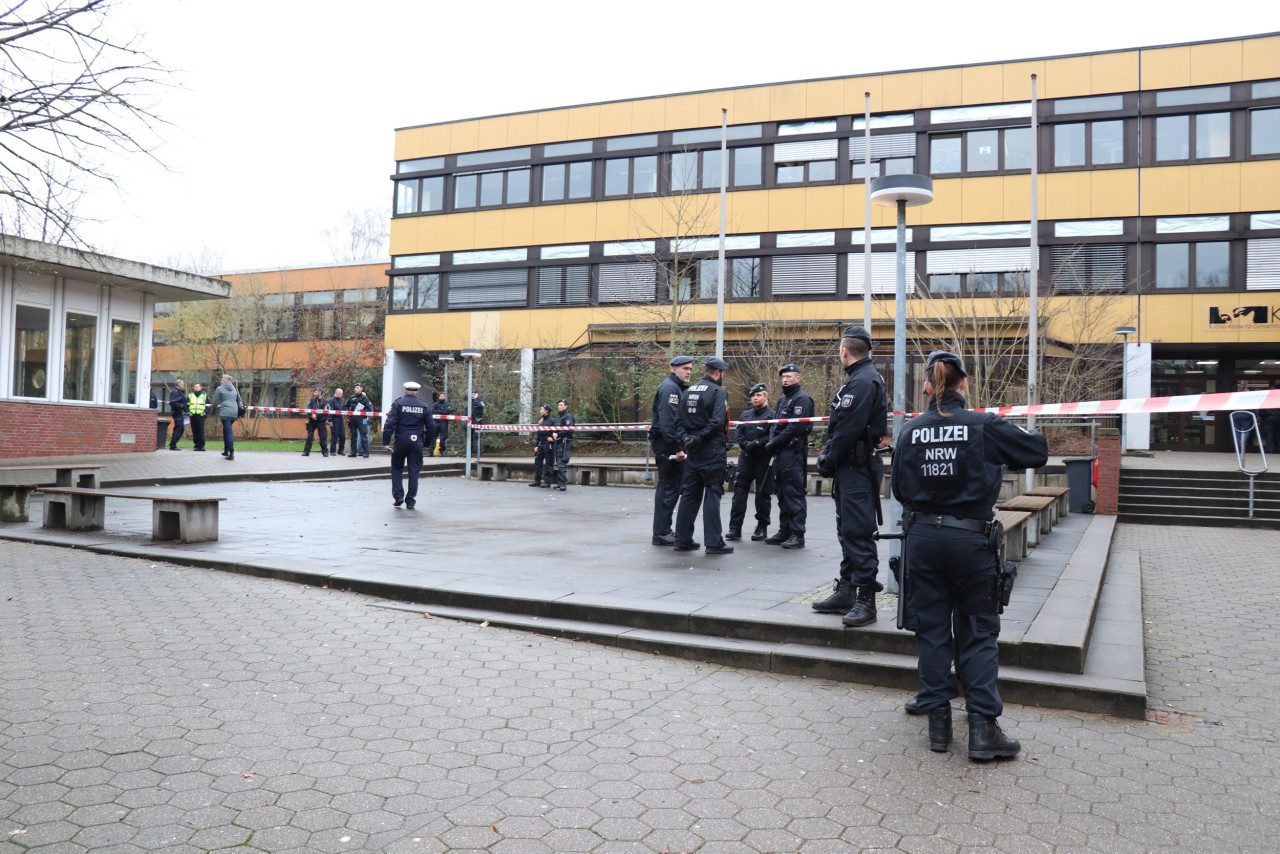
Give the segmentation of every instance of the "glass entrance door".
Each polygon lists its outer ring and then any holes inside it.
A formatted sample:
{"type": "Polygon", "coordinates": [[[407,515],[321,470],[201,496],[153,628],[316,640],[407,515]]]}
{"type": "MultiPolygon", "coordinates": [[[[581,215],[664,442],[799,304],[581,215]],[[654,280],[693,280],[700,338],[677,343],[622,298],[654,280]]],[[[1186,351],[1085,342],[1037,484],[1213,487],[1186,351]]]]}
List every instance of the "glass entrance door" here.
{"type": "MultiPolygon", "coordinates": [[[[1183,413],[1160,413],[1151,415],[1151,448],[1155,450],[1214,450],[1217,437],[1217,415],[1213,412],[1187,412],[1183,413]]],[[[1151,386],[1153,397],[1175,396],[1213,393],[1218,390],[1218,364],[1216,360],[1179,359],[1175,360],[1156,360],[1152,363],[1151,386]]]]}

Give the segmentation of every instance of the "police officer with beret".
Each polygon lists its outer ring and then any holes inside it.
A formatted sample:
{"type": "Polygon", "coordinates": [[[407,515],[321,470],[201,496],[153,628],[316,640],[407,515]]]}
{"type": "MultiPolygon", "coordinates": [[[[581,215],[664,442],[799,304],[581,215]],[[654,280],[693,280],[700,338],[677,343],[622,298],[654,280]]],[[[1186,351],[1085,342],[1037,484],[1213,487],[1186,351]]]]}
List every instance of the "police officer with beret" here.
{"type": "Polygon", "coordinates": [[[434,444],[436,429],[429,406],[417,396],[421,386],[416,381],[404,382],[404,395],[393,402],[385,420],[382,440],[384,447],[391,448],[391,478],[394,507],[404,506],[411,510],[415,508],[419,477],[423,461],[423,449],[434,444]],[[406,493],[402,480],[406,463],[408,470],[408,487],[406,493]]]}
{"type": "Polygon", "coordinates": [[[774,419],[774,410],[768,406],[767,386],[760,382],[749,390],[751,406],[741,411],[736,429],[736,439],[740,452],[737,464],[727,540],[740,540],[750,489],[754,481],[756,491],[755,506],[756,528],[750,539],[756,541],[765,540],[771,516],[773,480],[771,474],[770,459],[765,447],[768,441],[771,425],[751,423],[774,419]]]}
{"type": "Polygon", "coordinates": [[[956,354],[937,350],[927,358],[925,392],[930,398],[927,412],[905,423],[898,437],[892,464],[892,492],[903,504],[906,627],[916,633],[919,664],[918,712],[928,714],[930,749],[945,753],[952,737],[950,700],[958,696],[951,664],[963,685],[969,725],[969,759],[1014,758],[1021,744],[1003,733],[997,721],[1004,707],[997,687],[1000,598],[996,546],[1004,534],[992,517],[1006,466],[1019,469],[1040,467],[1047,462],[1048,448],[1045,436],[1018,428],[994,414],[966,410],[967,373],[956,354]]]}
{"type": "MultiPolygon", "coordinates": [[[[807,516],[806,484],[807,478],[807,439],[813,428],[812,421],[805,420],[772,425],[766,451],[775,458],[773,464],[774,489],[778,500],[780,522],[778,531],[764,540],[767,545],[779,545],[787,549],[804,548],[807,516]]],[[[777,419],[811,419],[814,414],[814,401],[802,388],[800,368],[795,364],[786,364],[779,369],[782,386],[782,394],[775,409],[777,419]]]]}
{"type": "Polygon", "coordinates": [[[832,495],[837,505],[837,536],[841,549],[840,573],[831,596],[812,605],[819,613],[845,613],[842,623],[849,628],[870,625],[878,618],[874,595],[883,588],[877,579],[878,557],[875,539],[884,466],[874,451],[888,431],[885,383],[869,357],[873,347],[871,336],[863,326],[846,327],[840,340],[839,357],[848,377],[831,402],[827,442],[818,460],[818,472],[834,479],[832,495]]]}
{"type": "MultiPolygon", "coordinates": [[[[557,482],[552,487],[562,492],[567,491],[567,484],[568,480],[567,469],[571,456],[573,429],[558,429],[552,433],[553,443],[552,447],[553,471],[557,482]]],[[[554,417],[554,423],[557,428],[572,428],[576,423],[565,398],[557,401],[557,413],[554,417]]]]}
{"type": "MultiPolygon", "coordinates": [[[[551,429],[541,429],[534,432],[535,459],[534,464],[534,477],[529,486],[536,488],[551,488],[554,475],[554,462],[552,451],[551,429]]],[[[551,413],[551,406],[547,403],[541,403],[539,410],[540,417],[539,426],[543,428],[550,428],[554,426],[555,420],[551,413]]]]}
{"type": "Polygon", "coordinates": [[[730,554],[735,550],[724,541],[720,516],[720,502],[723,495],[727,453],[728,401],[721,384],[728,363],[718,357],[712,356],[705,360],[706,371],[703,378],[686,389],[681,399],[679,412],[683,434],[683,448],[687,455],[674,533],[675,539],[674,548],[678,551],[695,551],[702,546],[693,540],[694,526],[700,507],[703,513],[703,529],[707,555],[730,554]]]}
{"type": "Polygon", "coordinates": [[[662,546],[673,546],[675,541],[672,529],[673,517],[680,494],[685,456],[680,418],[680,399],[691,379],[693,358],[679,354],[670,361],[670,372],[657,389],[652,404],[652,420],[649,437],[655,458],[658,480],[655,491],[652,544],[662,546]]]}

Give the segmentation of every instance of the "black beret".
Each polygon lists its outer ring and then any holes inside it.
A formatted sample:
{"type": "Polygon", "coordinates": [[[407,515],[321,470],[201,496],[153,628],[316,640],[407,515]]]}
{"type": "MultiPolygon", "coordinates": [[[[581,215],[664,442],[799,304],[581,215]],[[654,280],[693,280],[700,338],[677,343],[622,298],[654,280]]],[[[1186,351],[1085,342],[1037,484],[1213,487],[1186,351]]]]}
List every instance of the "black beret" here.
{"type": "Polygon", "coordinates": [[[682,365],[692,364],[693,358],[686,355],[678,355],[671,360],[670,365],[673,367],[684,366],[682,365]]]}
{"type": "Polygon", "coordinates": [[[757,383],[750,388],[749,393],[751,395],[762,392],[767,392],[767,385],[764,383],[757,383]]]}
{"type": "Polygon", "coordinates": [[[539,409],[544,409],[550,411],[552,407],[551,404],[545,402],[540,404],[539,409]]]}
{"type": "Polygon", "coordinates": [[[950,351],[939,350],[931,352],[927,359],[926,369],[931,370],[934,365],[939,362],[952,366],[958,371],[961,377],[967,377],[967,374],[959,357],[950,351]]]}
{"type": "Polygon", "coordinates": [[[870,333],[863,326],[849,326],[843,332],[841,337],[848,338],[858,338],[864,340],[870,349],[874,347],[870,333]]]}
{"type": "Polygon", "coordinates": [[[793,373],[800,373],[801,371],[800,367],[794,363],[789,363],[783,366],[778,370],[779,375],[790,372],[793,373]]]}
{"type": "Polygon", "coordinates": [[[563,398],[557,401],[557,405],[562,404],[568,406],[568,400],[563,398]]]}
{"type": "Polygon", "coordinates": [[[716,356],[711,356],[706,359],[704,363],[707,368],[714,370],[719,370],[723,371],[728,369],[728,364],[722,359],[716,356]]]}

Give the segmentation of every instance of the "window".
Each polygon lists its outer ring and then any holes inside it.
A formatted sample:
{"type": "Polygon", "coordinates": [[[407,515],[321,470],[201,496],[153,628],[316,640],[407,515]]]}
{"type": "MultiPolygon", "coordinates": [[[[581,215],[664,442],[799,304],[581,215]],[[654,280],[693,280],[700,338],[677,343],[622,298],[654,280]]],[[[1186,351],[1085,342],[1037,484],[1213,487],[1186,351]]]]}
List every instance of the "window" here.
{"type": "Polygon", "coordinates": [[[529,202],[530,168],[479,173],[461,174],[455,176],[454,208],[459,210],[478,207],[524,204],[529,202]]]}
{"type": "Polygon", "coordinates": [[[542,201],[547,202],[590,198],[592,181],[592,163],[588,161],[563,164],[550,164],[542,167],[542,201]]]}
{"type": "Polygon", "coordinates": [[[395,310],[436,310],[439,306],[439,273],[433,273],[416,276],[399,276],[391,278],[391,296],[390,309],[395,310]]]}
{"type": "Polygon", "coordinates": [[[414,290],[414,276],[396,276],[391,279],[389,310],[408,310],[413,306],[414,290]]]}
{"type": "Polygon", "coordinates": [[[732,166],[732,185],[736,187],[745,186],[758,186],[762,184],[763,164],[762,147],[731,148],[732,166]]]}
{"type": "Polygon", "coordinates": [[[1124,162],[1123,122],[1118,120],[1061,124],[1054,126],[1054,155],[1053,166],[1058,167],[1074,167],[1092,165],[1120,164],[1124,162]]]}
{"type": "Polygon", "coordinates": [[[430,157],[397,162],[397,173],[406,173],[437,170],[444,167],[444,157],[430,157]]]}
{"type": "Polygon", "coordinates": [[[632,158],[607,159],[604,164],[605,197],[652,194],[657,192],[657,156],[643,156],[632,158]]]}
{"type": "Polygon", "coordinates": [[[789,294],[794,295],[811,294],[834,295],[836,279],[836,257],[833,253],[821,255],[798,255],[778,256],[773,259],[772,266],[771,289],[774,296],[789,294]]]}
{"type": "Polygon", "coordinates": [[[1255,156],[1274,154],[1280,154],[1280,108],[1252,110],[1249,115],[1250,127],[1250,155],[1255,156]]]}
{"type": "Polygon", "coordinates": [[[429,273],[416,276],[416,299],[413,307],[419,310],[437,310],[440,306],[439,294],[440,290],[440,273],[429,273]]]}
{"type": "Polygon", "coordinates": [[[1155,248],[1155,283],[1157,288],[1226,288],[1230,285],[1229,242],[1158,243],[1155,248]]]}
{"type": "Polygon", "coordinates": [[[16,331],[14,347],[14,364],[13,389],[15,394],[22,397],[48,398],[47,365],[50,328],[50,313],[48,309],[18,304],[16,314],[16,331]]]}
{"type": "Polygon", "coordinates": [[[136,404],[137,374],[138,369],[140,334],[140,323],[117,320],[112,325],[111,345],[110,388],[109,398],[112,403],[136,404]]]}
{"type": "Polygon", "coordinates": [[[581,305],[589,303],[590,274],[591,266],[586,264],[561,267],[545,267],[537,270],[537,302],[538,306],[561,305],[581,305]]]}
{"type": "Polygon", "coordinates": [[[934,294],[958,294],[964,291],[975,296],[1002,294],[1006,295],[1027,294],[1027,273],[1023,271],[1007,271],[1005,272],[932,273],[928,277],[928,290],[934,294]]]}
{"type": "Polygon", "coordinates": [[[62,399],[88,401],[93,400],[95,364],[95,346],[97,318],[92,315],[68,313],[66,317],[63,388],[62,399]]]}
{"type": "Polygon", "coordinates": [[[930,140],[932,173],[938,174],[968,172],[973,173],[1029,169],[1031,164],[1031,139],[1030,128],[1004,128],[975,130],[959,133],[933,135],[930,140]]]}
{"type": "Polygon", "coordinates": [[[455,272],[448,274],[448,303],[450,309],[498,307],[517,307],[526,305],[528,285],[528,272],[526,268],[455,272]]]}
{"type": "MultiPolygon", "coordinates": [[[[916,135],[911,133],[875,135],[871,139],[872,177],[877,177],[883,174],[911,174],[914,170],[914,163],[916,152],[916,135]]],[[[849,155],[851,163],[851,178],[855,180],[864,179],[866,169],[865,158],[866,142],[865,137],[851,137],[849,141],[849,155]]]]}
{"type": "Polygon", "coordinates": [[[1247,240],[1246,290],[1273,290],[1280,289],[1280,239],[1273,238],[1247,240]]]}
{"type": "MultiPolygon", "coordinates": [[[[752,299],[760,297],[760,258],[725,258],[725,264],[729,274],[729,287],[725,293],[726,299],[752,299]]],[[[718,258],[698,260],[696,276],[698,288],[697,299],[714,300],[718,299],[719,263],[718,258]]],[[[689,292],[682,291],[682,299],[690,299],[689,292]]],[[[686,265],[685,270],[689,270],[691,265],[686,265]]]]}
{"type": "Polygon", "coordinates": [[[838,143],[836,139],[821,139],[804,142],[780,143],[774,146],[775,179],[777,184],[783,185],[797,183],[830,182],[835,180],[838,143]]]}
{"type": "Polygon", "coordinates": [[[1051,282],[1054,290],[1060,292],[1087,292],[1124,290],[1126,283],[1126,260],[1127,252],[1125,244],[1084,244],[1086,245],[1054,246],[1051,251],[1051,282]]]}
{"type": "Polygon", "coordinates": [[[932,293],[959,293],[962,289],[973,294],[1026,293],[1027,273],[1030,267],[1030,249],[1026,246],[933,250],[925,254],[929,288],[932,293]]]}
{"type": "MultiPolygon", "coordinates": [[[[719,149],[710,149],[702,151],[678,152],[670,155],[671,192],[684,192],[699,189],[718,190],[721,179],[721,153],[719,149]]],[[[762,184],[762,147],[746,147],[729,149],[730,165],[729,186],[758,186],[762,184]]]]}
{"type": "Polygon", "coordinates": [[[656,265],[650,261],[636,263],[607,263],[599,265],[599,303],[652,303],[656,297],[656,265]]]}
{"type": "Polygon", "coordinates": [[[1230,113],[1208,113],[1193,115],[1163,116],[1156,119],[1155,144],[1155,157],[1157,161],[1177,161],[1226,158],[1230,156],[1230,113]]]}
{"type": "MultiPolygon", "coordinates": [[[[871,252],[871,293],[891,295],[896,294],[897,261],[896,252],[871,252]]],[[[848,254],[847,294],[851,296],[861,296],[864,292],[864,285],[867,275],[865,257],[862,252],[848,254]]],[[[915,276],[915,252],[905,252],[904,263],[908,293],[912,293],[912,286],[915,276]]]]}

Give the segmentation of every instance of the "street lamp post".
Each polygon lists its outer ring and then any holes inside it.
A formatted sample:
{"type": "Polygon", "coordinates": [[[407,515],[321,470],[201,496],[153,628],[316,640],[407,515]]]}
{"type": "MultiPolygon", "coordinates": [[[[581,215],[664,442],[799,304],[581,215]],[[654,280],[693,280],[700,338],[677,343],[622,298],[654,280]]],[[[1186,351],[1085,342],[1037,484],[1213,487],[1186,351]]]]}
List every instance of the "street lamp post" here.
{"type": "Polygon", "coordinates": [[[472,465],[472,439],[473,431],[472,418],[473,414],[471,409],[472,403],[473,375],[473,362],[480,357],[481,353],[477,350],[462,350],[460,354],[467,364],[467,415],[468,413],[466,436],[465,479],[471,479],[472,465]]]}
{"type": "MultiPolygon", "coordinates": [[[[929,176],[897,174],[881,176],[870,180],[869,188],[871,201],[875,204],[896,206],[897,212],[894,348],[893,415],[893,443],[897,445],[906,406],[906,279],[905,246],[906,207],[927,204],[933,200],[933,180],[929,176]]],[[[890,495],[890,529],[895,530],[900,526],[902,515],[902,504],[890,495]]],[[[901,555],[901,541],[895,540],[890,547],[895,555],[901,555]]],[[[888,580],[890,592],[897,592],[896,581],[891,575],[888,580]]],[[[864,227],[871,229],[869,221],[864,227]]],[[[870,288],[870,281],[864,285],[870,288]]]]}
{"type": "MultiPolygon", "coordinates": [[[[1128,336],[1137,332],[1136,328],[1132,326],[1117,326],[1114,333],[1123,337],[1121,366],[1122,370],[1122,399],[1128,400],[1127,386],[1127,365],[1128,361],[1127,344],[1128,336]]],[[[1127,448],[1127,431],[1126,426],[1127,416],[1122,413],[1120,417],[1120,448],[1122,454],[1127,448]]]]}
{"type": "Polygon", "coordinates": [[[437,356],[437,361],[444,363],[443,382],[443,389],[446,399],[448,398],[448,388],[449,366],[455,359],[454,355],[450,353],[442,353],[437,356]]]}

